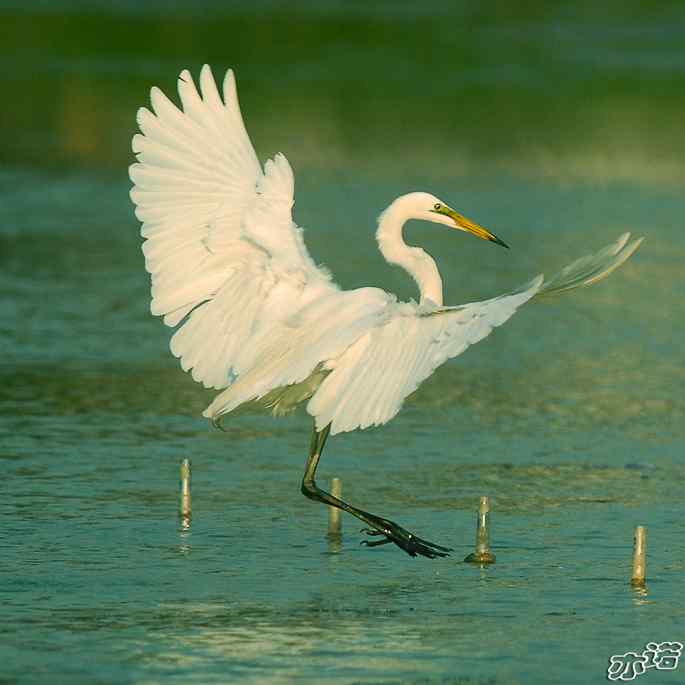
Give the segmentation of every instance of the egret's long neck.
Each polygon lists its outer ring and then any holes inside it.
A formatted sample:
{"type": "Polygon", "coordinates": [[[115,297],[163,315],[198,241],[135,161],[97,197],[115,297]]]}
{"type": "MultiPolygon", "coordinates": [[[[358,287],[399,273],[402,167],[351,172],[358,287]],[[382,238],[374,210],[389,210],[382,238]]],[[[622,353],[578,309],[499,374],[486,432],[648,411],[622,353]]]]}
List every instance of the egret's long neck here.
{"type": "Polygon", "coordinates": [[[376,235],[380,250],[384,257],[388,262],[402,267],[411,275],[419,287],[421,304],[429,300],[440,307],[443,303],[442,280],[435,262],[430,255],[420,248],[408,246],[404,241],[402,231],[404,223],[412,217],[405,212],[399,203],[395,202],[381,214],[376,235]]]}

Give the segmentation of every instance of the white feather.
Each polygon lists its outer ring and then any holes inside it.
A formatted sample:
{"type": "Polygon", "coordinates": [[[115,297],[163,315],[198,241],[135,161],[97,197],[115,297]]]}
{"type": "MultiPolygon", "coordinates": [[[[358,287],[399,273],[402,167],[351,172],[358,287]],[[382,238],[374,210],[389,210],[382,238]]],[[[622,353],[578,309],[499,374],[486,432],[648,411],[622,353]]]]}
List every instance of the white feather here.
{"type": "Polygon", "coordinates": [[[291,216],[295,183],[288,161],[281,154],[266,164],[263,173],[242,121],[232,71],[224,79],[222,101],[208,65],[200,73],[200,94],[187,70],[182,71],[177,85],[183,108],[177,108],[157,87],[151,90],[152,112],[142,107],[136,117],[142,133],[135,135],[131,144],[139,160],[130,167],[131,196],[141,221],[146,267],[152,276],[151,313],[162,316],[169,327],[185,322],[172,338],[171,348],[185,370],[192,371],[193,378],[210,387],[223,388],[237,375],[238,362],[243,373],[249,369],[250,352],[273,327],[312,298],[311,292],[337,292],[324,270],[318,270],[306,251],[291,216]],[[289,296],[274,306],[271,291],[287,289],[289,296]]]}

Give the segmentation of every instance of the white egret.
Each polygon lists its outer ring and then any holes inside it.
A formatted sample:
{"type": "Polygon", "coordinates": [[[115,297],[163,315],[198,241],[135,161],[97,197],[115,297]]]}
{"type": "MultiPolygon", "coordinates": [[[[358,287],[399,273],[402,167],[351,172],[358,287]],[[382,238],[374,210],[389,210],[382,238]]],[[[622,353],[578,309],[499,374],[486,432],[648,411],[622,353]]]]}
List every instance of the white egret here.
{"type": "Polygon", "coordinates": [[[339,508],[361,519],[378,540],[366,542],[371,546],[393,542],[412,556],[445,556],[449,549],[419,538],[388,519],[360,510],[316,487],[315,473],[327,436],[386,423],[398,413],[405,398],[443,362],[465,351],[511,317],[518,307],[542,293],[557,292],[595,283],[623,263],[642,241],[629,242],[629,233],[599,252],[576,261],[548,282],[541,275],[510,293],[484,301],[457,306],[443,306],[442,280],[434,260],[423,249],[406,245],[401,230],[408,219],[420,219],[463,231],[506,247],[500,239],[429,193],[415,192],[397,198],[379,217],[376,238],[386,261],[404,268],[418,284],[420,302],[399,302],[395,296],[375,287],[341,290],[326,269],[316,265],[307,252],[301,231],[292,220],[294,176],[286,157],[279,153],[262,168],[243,124],[232,70],[225,75],[222,100],[208,65],[203,66],[199,93],[188,70],[181,72],[177,86],[183,108],[179,109],[156,87],[151,90],[152,111],[141,107],[136,118],[142,133],[134,136],[131,146],[139,161],[131,166],[132,196],[145,240],[143,250],[152,280],[151,311],[171,327],[181,325],[171,339],[170,349],[197,382],[222,391],[203,413],[216,424],[225,415],[247,402],[259,402],[280,416],[304,403],[315,424],[301,489],[307,497],[339,508]]]}

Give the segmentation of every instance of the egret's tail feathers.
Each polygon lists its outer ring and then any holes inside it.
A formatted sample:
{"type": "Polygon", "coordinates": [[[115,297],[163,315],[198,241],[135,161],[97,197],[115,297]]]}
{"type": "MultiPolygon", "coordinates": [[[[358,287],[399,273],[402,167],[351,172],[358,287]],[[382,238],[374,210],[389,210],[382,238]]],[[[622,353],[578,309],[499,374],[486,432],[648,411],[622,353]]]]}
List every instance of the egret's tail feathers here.
{"type": "Polygon", "coordinates": [[[550,279],[546,280],[537,294],[539,296],[553,295],[580,287],[585,287],[601,281],[626,261],[638,248],[644,239],[642,238],[629,242],[631,233],[623,233],[616,242],[609,245],[597,252],[583,257],[571,263],[550,279]]]}

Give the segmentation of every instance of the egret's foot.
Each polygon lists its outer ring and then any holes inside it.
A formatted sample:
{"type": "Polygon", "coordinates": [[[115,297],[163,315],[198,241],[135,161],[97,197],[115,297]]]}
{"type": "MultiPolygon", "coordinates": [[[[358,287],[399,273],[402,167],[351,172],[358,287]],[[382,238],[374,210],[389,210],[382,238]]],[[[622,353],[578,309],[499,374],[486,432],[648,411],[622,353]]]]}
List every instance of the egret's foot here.
{"type": "Polygon", "coordinates": [[[364,528],[360,530],[371,536],[384,536],[384,539],[373,541],[364,540],[361,544],[372,547],[390,543],[394,543],[413,557],[419,555],[431,558],[448,556],[451,549],[423,539],[411,533],[394,522],[378,517],[374,517],[374,521],[379,526],[374,528],[364,528]]]}

